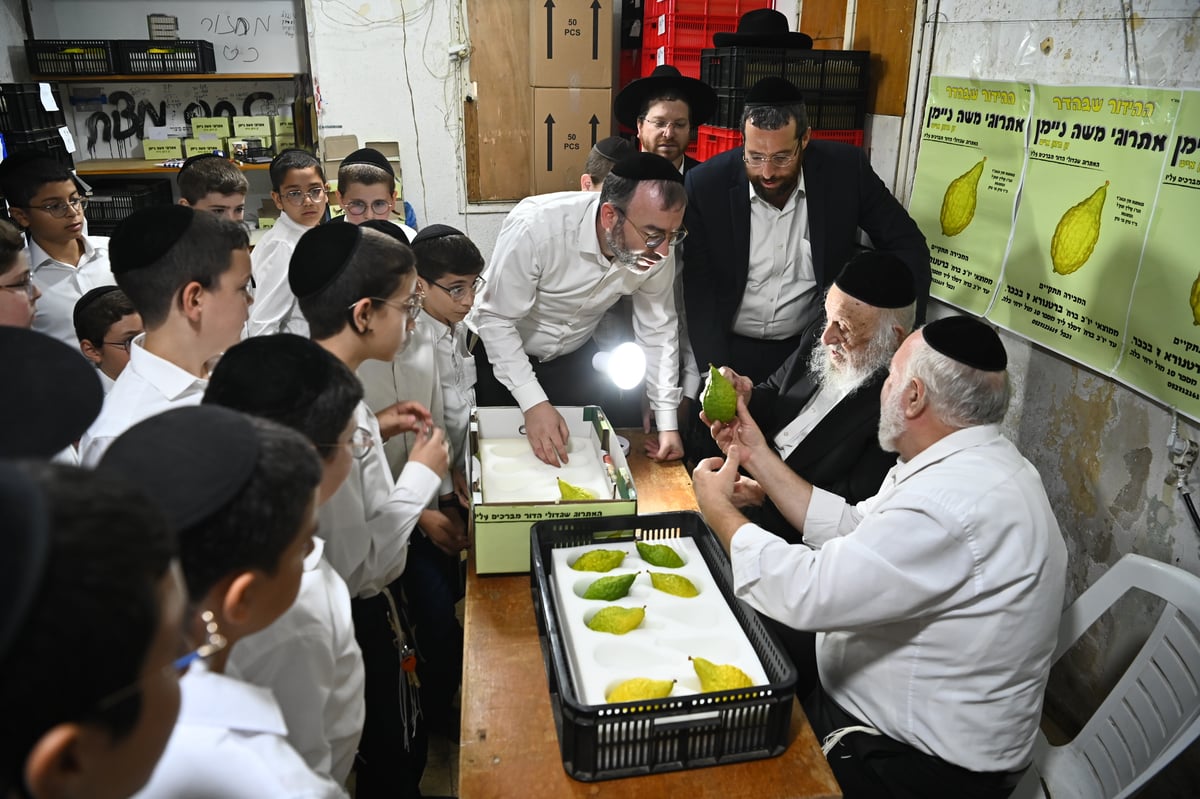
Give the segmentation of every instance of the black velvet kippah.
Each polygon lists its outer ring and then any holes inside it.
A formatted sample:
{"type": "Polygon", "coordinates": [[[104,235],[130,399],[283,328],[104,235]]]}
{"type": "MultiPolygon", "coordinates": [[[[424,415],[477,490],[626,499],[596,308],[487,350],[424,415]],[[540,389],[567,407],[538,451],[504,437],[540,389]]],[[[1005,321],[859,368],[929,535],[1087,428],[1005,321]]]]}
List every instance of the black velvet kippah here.
{"type": "Polygon", "coordinates": [[[434,224],[422,228],[417,234],[413,240],[414,245],[419,242],[428,241],[455,235],[464,235],[461,231],[451,226],[443,224],[434,224]]]}
{"type": "Polygon", "coordinates": [[[0,437],[0,457],[48,459],[79,439],[99,414],[105,395],[96,369],[78,351],[51,337],[24,328],[0,327],[0,359],[4,364],[4,380],[0,387],[0,417],[8,421],[0,437]]]}
{"type": "Polygon", "coordinates": [[[635,152],[632,143],[620,136],[611,136],[599,141],[594,145],[593,150],[606,159],[615,163],[635,152]]]}
{"type": "Polygon", "coordinates": [[[804,97],[797,87],[782,77],[773,76],[761,79],[750,89],[746,96],[745,105],[750,106],[789,105],[805,101],[804,97]]]}
{"type": "Polygon", "coordinates": [[[611,174],[624,178],[640,181],[645,180],[665,180],[683,183],[683,176],[675,166],[668,160],[654,153],[641,152],[618,161],[612,169],[611,174]]]}
{"type": "Polygon", "coordinates": [[[288,280],[293,294],[298,298],[305,298],[318,293],[331,284],[341,273],[356,251],[362,239],[358,224],[325,224],[316,226],[303,234],[296,245],[289,263],[288,280]]]}
{"type": "Polygon", "coordinates": [[[398,225],[386,219],[373,219],[362,222],[359,226],[380,232],[388,236],[405,245],[409,245],[410,242],[404,230],[398,225]]]}
{"type": "Polygon", "coordinates": [[[192,223],[195,213],[191,207],[179,205],[163,205],[148,207],[135,211],[118,224],[109,242],[109,256],[113,274],[118,275],[152,265],[164,256],[186,232],[192,223]]]}
{"type": "Polygon", "coordinates": [[[947,317],[930,322],[922,328],[924,340],[934,350],[956,361],[980,370],[994,372],[1004,371],[1007,365],[1006,351],[996,331],[989,325],[975,318],[961,315],[947,317]]]}
{"type": "Polygon", "coordinates": [[[229,503],[242,489],[250,478],[258,459],[260,446],[255,427],[243,413],[213,405],[205,405],[173,409],[147,419],[132,427],[116,439],[102,457],[98,469],[115,474],[142,489],[159,507],[174,530],[185,530],[201,522],[229,503]]]}
{"type": "Polygon", "coordinates": [[[203,400],[204,405],[218,405],[256,415],[272,418],[297,408],[310,405],[327,389],[337,364],[335,357],[307,338],[287,333],[248,338],[226,351],[213,370],[203,400]]]}
{"type": "Polygon", "coordinates": [[[4,661],[10,646],[24,625],[42,582],[49,558],[48,512],[43,495],[33,479],[14,465],[0,462],[0,518],[4,518],[4,558],[0,558],[0,662],[4,661]]]}
{"type": "Polygon", "coordinates": [[[94,302],[99,298],[115,291],[120,291],[119,287],[112,285],[107,285],[94,288],[85,293],[76,303],[73,309],[73,314],[72,319],[74,327],[78,328],[81,314],[94,302]]]}
{"type": "Polygon", "coordinates": [[[394,169],[389,161],[378,151],[372,148],[361,148],[347,155],[341,162],[339,168],[354,164],[368,164],[381,169],[394,178],[395,176],[394,169]]]}
{"type": "Polygon", "coordinates": [[[912,276],[906,265],[892,254],[877,251],[866,251],[856,255],[845,265],[835,281],[835,285],[843,292],[869,305],[879,308],[901,308],[914,303],[916,299],[912,276]]]}
{"type": "Polygon", "coordinates": [[[188,157],[179,168],[179,172],[176,177],[177,182],[182,174],[190,168],[197,162],[205,159],[214,158],[219,158],[223,160],[229,160],[226,156],[211,152],[206,153],[201,153],[188,157]]]}

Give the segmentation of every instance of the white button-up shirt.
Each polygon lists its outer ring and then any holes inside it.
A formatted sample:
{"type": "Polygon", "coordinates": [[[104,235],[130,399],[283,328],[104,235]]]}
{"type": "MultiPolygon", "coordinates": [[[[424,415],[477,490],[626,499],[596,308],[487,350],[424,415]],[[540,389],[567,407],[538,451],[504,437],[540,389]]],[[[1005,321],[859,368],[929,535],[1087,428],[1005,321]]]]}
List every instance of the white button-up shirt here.
{"type": "Polygon", "coordinates": [[[109,261],[107,237],[82,237],[84,252],[77,265],[66,264],[50,256],[28,235],[25,256],[28,260],[33,281],[42,294],[37,303],[33,329],[62,341],[73,349],[79,350],[79,342],[74,330],[73,315],[75,305],[82,296],[93,288],[115,284],[109,261]]]}
{"type": "Polygon", "coordinates": [[[252,273],[255,283],[255,301],[250,307],[246,330],[246,337],[287,332],[308,338],[309,327],[290,288],[288,278],[289,264],[296,245],[304,233],[311,229],[295,222],[282,213],[278,220],[262,238],[251,253],[252,273]]]}
{"type": "Polygon", "coordinates": [[[363,657],[355,637],[349,593],[344,582],[323,556],[324,540],[314,537],[314,549],[304,561],[304,571],[298,596],[292,606],[268,627],[239,641],[232,651],[226,668],[229,675],[272,691],[286,720],[288,741],[313,770],[343,785],[353,765],[365,718],[363,657]]]}
{"type": "Polygon", "coordinates": [[[622,296],[632,295],[635,339],[646,353],[646,390],[660,430],[676,430],[679,399],[679,331],[674,292],[675,251],[646,272],[638,275],[603,256],[595,225],[601,199],[599,193],[575,191],[535,196],[521,201],[504,222],[491,260],[484,274],[488,284],[467,320],[483,341],[497,377],[510,391],[523,411],[548,399],[530,366],[530,357],[545,361],[575,351],[591,337],[606,310],[622,296]]]}
{"type": "Polygon", "coordinates": [[[958,430],[890,471],[877,495],[854,506],[817,488],[804,523],[805,540],[819,549],[790,545],[750,523],[736,531],[731,550],[736,593],[761,611],[798,629],[818,630],[817,657],[822,686],[842,708],[889,736],[956,765],[975,771],[1011,771],[1029,764],[1065,593],[1066,549],[1038,472],[992,424],[958,430]]]}

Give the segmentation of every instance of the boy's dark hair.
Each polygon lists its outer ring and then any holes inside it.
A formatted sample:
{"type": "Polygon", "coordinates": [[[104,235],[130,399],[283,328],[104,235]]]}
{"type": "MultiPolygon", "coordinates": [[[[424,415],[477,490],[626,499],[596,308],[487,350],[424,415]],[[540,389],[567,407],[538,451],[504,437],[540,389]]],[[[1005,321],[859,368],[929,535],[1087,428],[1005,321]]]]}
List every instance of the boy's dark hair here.
{"type": "MultiPolygon", "coordinates": [[[[194,213],[191,221],[184,232],[165,254],[156,261],[140,268],[127,269],[114,261],[114,273],[118,284],[140,314],[147,329],[157,327],[165,321],[178,292],[190,282],[196,282],[206,289],[212,288],[231,265],[231,252],[249,247],[248,233],[243,226],[208,213],[194,213]]],[[[114,240],[123,233],[122,225],[114,235],[114,240]]],[[[124,235],[136,235],[133,230],[127,230],[124,235]]],[[[114,248],[110,241],[110,256],[114,248]]]]}
{"type": "Polygon", "coordinates": [[[448,274],[459,276],[475,276],[482,272],[485,265],[483,257],[477,247],[465,234],[453,234],[414,242],[412,248],[417,260],[418,274],[427,281],[436,281],[448,274]]]}
{"type": "Polygon", "coordinates": [[[0,219],[0,274],[6,273],[15,265],[25,246],[25,239],[19,228],[10,222],[0,219]]]}
{"type": "Polygon", "coordinates": [[[315,490],[321,480],[322,469],[311,443],[297,432],[272,421],[249,416],[257,434],[258,456],[249,478],[233,498],[220,509],[179,532],[180,556],[190,599],[197,603],[221,580],[233,574],[249,571],[259,571],[269,575],[275,574],[280,564],[281,555],[296,538],[315,490]]]}
{"type": "Polygon", "coordinates": [[[43,493],[49,514],[50,552],[48,564],[30,613],[0,670],[0,796],[23,784],[24,763],[33,745],[52,727],[72,720],[99,726],[117,740],[128,734],[141,714],[141,694],[133,690],[109,706],[103,700],[137,683],[160,622],[159,585],[174,555],[174,541],[160,512],[145,495],[110,475],[56,464],[27,465],[23,468],[43,493]]]}
{"type": "Polygon", "coordinates": [[[208,154],[186,161],[177,176],[177,184],[182,198],[192,205],[202,200],[210,193],[217,193],[222,195],[239,194],[247,194],[249,186],[247,179],[238,166],[224,157],[208,154]]]}
{"type": "Polygon", "coordinates": [[[322,459],[328,460],[337,448],[337,442],[363,396],[362,385],[353,372],[337,358],[312,341],[291,333],[249,338],[228,350],[214,368],[202,403],[219,405],[280,423],[305,435],[316,448],[322,459]]]}
{"type": "Polygon", "coordinates": [[[114,286],[106,286],[90,290],[76,303],[73,313],[73,323],[76,335],[80,342],[87,341],[100,349],[110,328],[125,316],[137,313],[132,303],[122,290],[114,286]]]}
{"type": "Polygon", "coordinates": [[[285,182],[288,172],[294,169],[306,169],[315,167],[319,178],[323,183],[325,179],[323,169],[319,160],[309,152],[298,149],[287,149],[278,154],[271,162],[269,170],[273,191],[279,193],[285,182]]]}
{"type": "Polygon", "coordinates": [[[386,298],[395,293],[403,277],[414,269],[416,261],[412,249],[382,233],[369,229],[362,229],[360,241],[339,274],[325,287],[313,294],[298,298],[299,306],[309,324],[310,336],[317,340],[330,338],[337,334],[351,321],[350,306],[364,298],[386,298]]]}
{"type": "Polygon", "coordinates": [[[28,151],[12,155],[0,163],[0,191],[9,206],[26,208],[46,184],[75,180],[70,170],[52,158],[32,151],[28,151]]]}
{"type": "Polygon", "coordinates": [[[351,186],[356,184],[367,186],[384,184],[394,191],[395,187],[395,178],[384,170],[371,164],[363,163],[354,163],[341,166],[338,171],[338,192],[344,192],[351,186]]]}

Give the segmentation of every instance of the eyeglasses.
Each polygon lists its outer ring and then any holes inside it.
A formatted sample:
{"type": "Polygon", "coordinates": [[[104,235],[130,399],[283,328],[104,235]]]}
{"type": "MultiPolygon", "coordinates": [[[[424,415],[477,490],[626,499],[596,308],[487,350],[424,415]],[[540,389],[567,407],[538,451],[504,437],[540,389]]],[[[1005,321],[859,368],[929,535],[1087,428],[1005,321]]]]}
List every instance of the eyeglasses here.
{"type": "Polygon", "coordinates": [[[283,199],[293,206],[301,206],[306,198],[314,203],[320,202],[325,195],[325,189],[322,187],[315,187],[306,191],[294,190],[282,194],[283,199]]]}
{"type": "Polygon", "coordinates": [[[658,118],[648,118],[643,116],[638,118],[653,127],[657,131],[661,132],[667,130],[688,130],[690,127],[690,122],[686,120],[675,121],[671,121],[658,118]]]}
{"type": "Polygon", "coordinates": [[[744,153],[743,158],[744,163],[756,168],[760,168],[764,166],[769,162],[774,166],[779,167],[786,167],[793,163],[799,155],[799,141],[791,154],[787,155],[780,153],[768,156],[759,154],[754,154],[744,153]]]}
{"type": "Polygon", "coordinates": [[[42,206],[31,206],[26,208],[40,210],[55,218],[65,218],[77,212],[82,213],[87,207],[89,203],[89,199],[85,197],[77,197],[70,198],[67,202],[58,202],[42,206]]]}
{"type": "Polygon", "coordinates": [[[125,339],[120,341],[114,341],[102,340],[102,344],[107,345],[121,349],[127,352],[130,352],[134,339],[141,334],[141,330],[137,333],[132,334],[125,339]]]}
{"type": "Polygon", "coordinates": [[[371,450],[374,444],[374,440],[369,430],[360,427],[356,429],[348,441],[322,446],[333,447],[347,446],[351,454],[357,460],[363,460],[371,450]]]}
{"type": "MultiPolygon", "coordinates": [[[[398,304],[386,299],[377,297],[370,297],[366,298],[373,302],[377,302],[405,313],[409,320],[415,321],[423,308],[425,296],[420,293],[414,293],[407,301],[402,304],[398,304]]],[[[348,307],[353,310],[354,305],[348,307]]]]}
{"type": "Polygon", "coordinates": [[[34,301],[37,292],[37,288],[33,282],[31,274],[26,272],[24,278],[16,283],[0,285],[0,289],[10,290],[16,292],[24,292],[30,302],[34,301]]]}
{"type": "Polygon", "coordinates": [[[643,240],[647,248],[654,249],[660,246],[665,242],[673,246],[683,240],[687,235],[687,230],[683,226],[673,231],[664,231],[652,230],[648,232],[642,230],[629,219],[624,209],[614,205],[613,207],[633,228],[643,240]]]}
{"type": "Polygon", "coordinates": [[[348,215],[357,217],[365,214],[369,208],[374,214],[379,215],[389,213],[394,207],[394,203],[389,200],[385,200],[379,199],[370,203],[360,200],[354,200],[346,202],[343,207],[348,215]]]}
{"type": "Polygon", "coordinates": [[[449,295],[451,299],[457,302],[462,300],[469,294],[473,296],[478,294],[482,289],[486,282],[482,276],[476,276],[469,286],[458,285],[448,288],[434,281],[428,281],[433,285],[444,291],[449,295]]]}
{"type": "MultiPolygon", "coordinates": [[[[199,660],[206,661],[225,649],[228,645],[228,641],[220,632],[213,612],[205,610],[200,616],[205,625],[206,642],[198,648],[178,658],[163,669],[165,674],[177,678],[185,674],[190,666],[199,660]]],[[[96,704],[96,709],[100,711],[108,710],[140,692],[142,679],[139,679],[133,683],[105,696],[96,704]]]]}

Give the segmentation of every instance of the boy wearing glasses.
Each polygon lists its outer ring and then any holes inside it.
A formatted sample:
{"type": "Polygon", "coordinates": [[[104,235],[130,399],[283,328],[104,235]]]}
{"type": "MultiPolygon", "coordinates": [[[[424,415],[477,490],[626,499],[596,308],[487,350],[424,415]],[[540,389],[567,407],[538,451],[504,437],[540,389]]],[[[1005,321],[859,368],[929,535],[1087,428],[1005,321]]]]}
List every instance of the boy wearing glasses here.
{"type": "MultiPolygon", "coordinates": [[[[339,166],[337,180],[338,202],[344,213],[330,221],[358,224],[371,220],[386,220],[398,225],[405,233],[406,237],[410,242],[417,233],[409,224],[415,224],[415,218],[408,224],[402,224],[394,215],[397,198],[395,172],[390,162],[378,151],[372,148],[362,148],[346,156],[339,166]]],[[[408,207],[405,203],[405,214],[407,223],[408,207]]]]}
{"type": "Polygon", "coordinates": [[[42,293],[33,281],[28,263],[23,253],[25,242],[18,229],[6,221],[0,219],[0,326],[31,328],[35,318],[36,304],[42,293]]]}
{"type": "MultiPolygon", "coordinates": [[[[286,719],[288,740],[313,770],[343,785],[352,768],[364,722],[364,671],[361,651],[355,638],[349,594],[345,583],[323,555],[326,544],[322,537],[314,536],[314,549],[305,559],[300,591],[294,603],[273,625],[242,640],[229,660],[229,674],[273,691],[286,719]]],[[[322,479],[317,491],[320,505],[335,493],[357,461],[367,456],[372,444],[370,434],[354,425],[353,412],[362,399],[362,388],[356,377],[338,359],[310,340],[289,334],[253,337],[229,349],[215,368],[202,404],[222,406],[278,422],[307,436],[321,458],[322,479]]]]}
{"type": "Polygon", "coordinates": [[[127,296],[116,286],[105,286],[91,290],[78,301],[73,312],[73,323],[81,352],[97,369],[106,395],[118,377],[128,364],[133,340],[144,332],[142,319],[127,296]]]}
{"type": "Polygon", "coordinates": [[[74,348],[76,344],[72,322],[72,312],[77,301],[90,289],[115,283],[109,261],[108,238],[85,236],[87,198],[82,196],[71,172],[53,159],[38,153],[24,152],[0,161],[0,191],[6,199],[12,220],[26,232],[25,256],[41,296],[32,328],[54,337],[74,348]]]}
{"type": "Polygon", "coordinates": [[[238,166],[224,156],[211,153],[206,153],[189,157],[183,164],[176,178],[180,194],[179,204],[193,207],[197,210],[211,212],[232,222],[242,223],[244,216],[246,196],[249,187],[247,179],[238,166]]]}
{"type": "Polygon", "coordinates": [[[95,465],[112,440],[143,419],[171,408],[199,404],[214,360],[239,340],[251,302],[251,271],[247,231],[240,225],[177,204],[140,209],[119,224],[111,240],[117,281],[141,317],[147,332],[130,343],[130,361],[107,395],[101,413],[80,442],[80,460],[85,465],[95,465]]]}
{"type": "Polygon", "coordinates": [[[293,252],[301,236],[321,222],[327,210],[327,187],[321,163],[310,153],[296,148],[282,151],[272,160],[269,170],[273,188],[272,198],[282,215],[254,248],[252,255],[253,274],[256,284],[256,302],[246,326],[246,336],[288,332],[307,337],[309,333],[308,323],[299,310],[296,299],[288,284],[288,269],[293,252]]]}
{"type": "Polygon", "coordinates": [[[285,719],[272,692],[226,674],[230,655],[241,640],[268,627],[291,606],[299,591],[305,559],[312,549],[321,466],[310,442],[298,433],[279,424],[215,406],[177,408],[136,424],[113,443],[98,470],[128,480],[157,502],[178,536],[180,562],[187,590],[189,612],[183,627],[201,647],[180,682],[182,700],[179,718],[158,766],[138,797],[220,796],[229,799],[276,796],[346,797],[345,792],[329,778],[314,773],[287,741],[285,719]]]}

